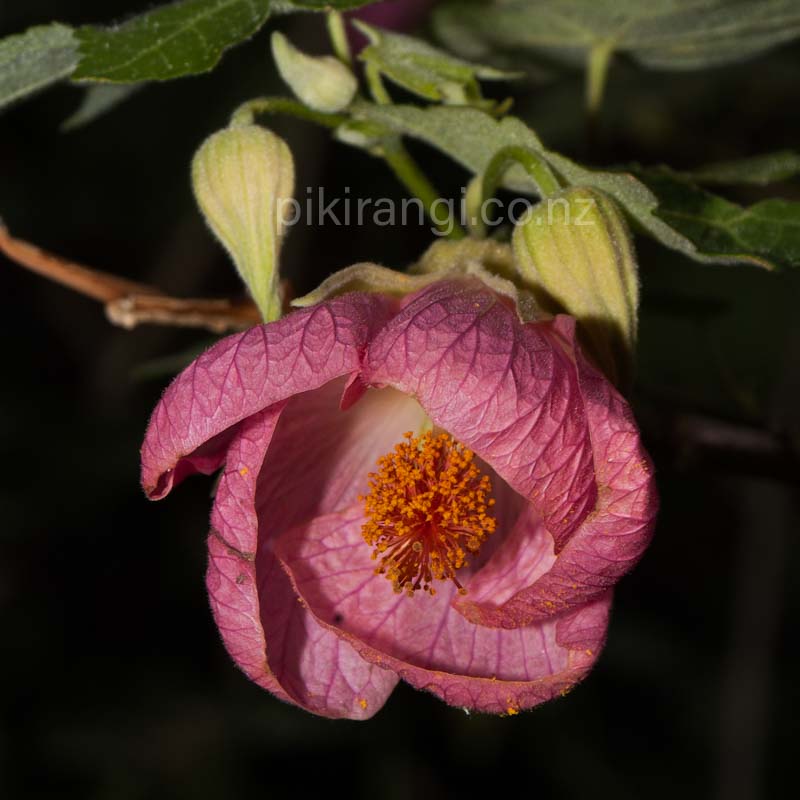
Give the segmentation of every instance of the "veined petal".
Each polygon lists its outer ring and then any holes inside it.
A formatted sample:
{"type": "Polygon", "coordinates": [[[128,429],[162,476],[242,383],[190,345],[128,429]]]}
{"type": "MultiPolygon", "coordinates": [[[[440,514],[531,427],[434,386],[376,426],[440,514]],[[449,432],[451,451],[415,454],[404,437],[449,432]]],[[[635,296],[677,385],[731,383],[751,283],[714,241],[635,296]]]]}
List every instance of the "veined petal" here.
{"type": "Polygon", "coordinates": [[[142,485],[151,499],[163,498],[185,475],[198,471],[210,473],[220,466],[238,425],[245,418],[273,404],[301,392],[317,388],[336,377],[358,371],[367,342],[386,320],[393,302],[381,296],[354,293],[291,314],[278,321],[224,339],[198,358],[170,385],[153,413],[142,448],[142,485]]]}
{"type": "Polygon", "coordinates": [[[437,284],[419,293],[383,328],[370,346],[363,378],[413,393],[434,421],[476,452],[528,501],[545,527],[518,527],[499,546],[484,568],[469,580],[467,597],[455,597],[455,606],[473,622],[494,627],[521,627],[576,607],[603,593],[631,568],[649,542],[657,505],[649,461],[626,402],[583,357],[575,341],[573,320],[562,316],[551,322],[522,324],[514,313],[480,284],[463,281],[437,284]],[[547,553],[547,537],[552,537],[552,554],[547,553]]]}
{"type": "Polygon", "coordinates": [[[560,550],[595,503],[596,496],[589,431],[575,370],[568,356],[549,336],[550,323],[522,324],[514,311],[478,280],[468,279],[440,282],[418,293],[374,338],[368,352],[363,375],[366,382],[392,386],[415,396],[434,422],[485,460],[510,486],[529,501],[540,514],[560,550]]]}
{"type": "Polygon", "coordinates": [[[380,331],[370,345],[363,375],[367,382],[393,386],[416,397],[433,421],[488,462],[510,486],[530,501],[542,517],[559,550],[594,504],[596,495],[587,422],[574,369],[567,355],[535,324],[523,325],[514,312],[477,279],[441,282],[421,291],[380,331]]]}
{"type": "Polygon", "coordinates": [[[363,510],[357,505],[347,511],[316,518],[301,531],[294,531],[278,540],[277,551],[298,594],[319,622],[351,644],[365,660],[393,670],[412,685],[432,691],[450,704],[493,713],[514,713],[566,692],[589,671],[604,641],[610,592],[572,613],[512,631],[471,624],[451,606],[454,585],[444,582],[433,597],[421,592],[411,597],[394,594],[390,582],[374,572],[375,565],[361,537],[363,510]]]}
{"type": "Polygon", "coordinates": [[[367,491],[367,476],[376,466],[377,458],[392,448],[407,430],[418,431],[427,419],[419,404],[412,398],[393,389],[367,389],[346,411],[340,408],[347,381],[343,376],[316,390],[299,394],[287,401],[276,430],[259,479],[256,509],[272,537],[313,517],[349,506],[359,495],[367,491]]]}
{"type": "MultiPolygon", "coordinates": [[[[463,599],[474,605],[486,603],[494,607],[500,606],[513,597],[521,586],[528,587],[549,571],[557,560],[553,539],[536,513],[529,505],[527,510],[518,516],[515,524],[503,539],[495,554],[466,582],[467,594],[463,599]]],[[[461,609],[461,598],[457,598],[456,607],[461,609]]],[[[502,627],[516,627],[515,624],[502,627]]]]}
{"type": "Polygon", "coordinates": [[[375,713],[383,704],[398,680],[395,674],[365,661],[349,644],[318,623],[300,601],[268,546],[269,528],[269,517],[259,521],[255,507],[259,474],[282,410],[275,405],[245,420],[231,439],[227,454],[226,467],[219,484],[212,514],[212,533],[209,539],[209,566],[206,580],[213,612],[228,653],[251,679],[283,699],[323,716],[365,719],[375,713]]]}
{"type": "Polygon", "coordinates": [[[589,423],[595,474],[599,490],[595,508],[583,521],[548,570],[532,581],[518,571],[505,589],[514,595],[503,602],[491,598],[496,576],[489,570],[477,574],[469,584],[470,596],[456,599],[456,607],[469,619],[479,624],[506,627],[525,625],[582,604],[613,586],[620,577],[631,569],[643,553],[652,536],[658,504],[651,462],[641,443],[629,406],[617,391],[582,355],[576,343],[574,321],[568,317],[558,317],[553,330],[575,361],[580,384],[581,397],[589,423]]]}

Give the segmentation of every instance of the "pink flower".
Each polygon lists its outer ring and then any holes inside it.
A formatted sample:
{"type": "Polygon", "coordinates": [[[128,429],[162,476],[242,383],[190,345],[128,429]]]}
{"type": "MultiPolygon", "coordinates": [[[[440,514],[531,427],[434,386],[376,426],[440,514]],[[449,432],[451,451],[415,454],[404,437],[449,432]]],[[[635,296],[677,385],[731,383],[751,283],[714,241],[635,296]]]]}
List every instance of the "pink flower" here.
{"type": "Polygon", "coordinates": [[[650,465],[627,403],[580,353],[570,317],[523,324],[510,303],[473,276],[439,281],[401,300],[374,293],[348,293],[221,341],[193,363],[169,387],[154,412],[142,450],[142,482],[149,497],[159,499],[188,474],[223,469],[212,510],[207,584],[214,615],[229,654],[250,678],[284,700],[327,717],[368,718],[382,706],[400,678],[454,705],[490,713],[515,713],[566,692],[588,673],[603,646],[613,585],[638,560],[650,539],[657,503],[650,465]],[[419,442],[402,438],[410,430],[419,442]]]}

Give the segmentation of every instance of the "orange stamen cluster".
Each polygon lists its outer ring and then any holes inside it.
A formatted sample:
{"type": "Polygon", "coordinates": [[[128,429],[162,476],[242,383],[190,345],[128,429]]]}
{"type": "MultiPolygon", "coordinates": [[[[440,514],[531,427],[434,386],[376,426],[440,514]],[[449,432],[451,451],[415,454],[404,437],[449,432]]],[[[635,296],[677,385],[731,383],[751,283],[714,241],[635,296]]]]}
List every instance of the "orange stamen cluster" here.
{"type": "Polygon", "coordinates": [[[467,553],[476,554],[481,545],[495,530],[496,520],[486,512],[495,502],[491,497],[491,481],[475,464],[473,452],[443,433],[436,435],[428,431],[418,438],[408,431],[392,451],[378,460],[378,471],[369,475],[369,493],[364,498],[367,520],[362,529],[364,540],[375,548],[371,558],[381,560],[375,574],[384,574],[392,583],[395,592],[412,596],[418,588],[435,595],[432,580],[452,580],[463,595],[464,590],[455,576],[456,571],[467,565],[467,553]]]}

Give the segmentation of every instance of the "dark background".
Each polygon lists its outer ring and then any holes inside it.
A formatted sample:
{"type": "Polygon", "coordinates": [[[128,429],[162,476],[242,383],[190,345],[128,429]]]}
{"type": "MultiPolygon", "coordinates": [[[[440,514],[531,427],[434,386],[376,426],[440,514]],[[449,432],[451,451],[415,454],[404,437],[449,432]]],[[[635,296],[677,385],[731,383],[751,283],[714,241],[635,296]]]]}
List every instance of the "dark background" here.
{"type": "MultiPolygon", "coordinates": [[[[607,648],[593,674],[571,696],[511,719],[471,716],[402,685],[371,723],[323,720],[281,703],[243,678],[225,654],[210,615],[204,589],[204,546],[211,480],[194,478],[161,505],[146,502],[138,486],[138,449],[147,418],[165,383],[181,354],[205,340],[202,334],[153,327],[127,332],[109,326],[100,307],[0,259],[0,648],[0,793],[3,797],[118,798],[281,796],[339,788],[349,797],[466,797],[476,790],[502,791],[516,781],[525,795],[562,798],[771,798],[795,782],[798,734],[798,469],[798,277],[743,267],[704,267],[641,240],[642,313],[638,376],[633,401],[657,467],[663,506],[655,540],[639,567],[619,586],[607,648]]],[[[58,127],[79,103],[80,90],[63,86],[0,116],[0,215],[15,234],[80,261],[187,296],[233,295],[240,290],[234,273],[202,224],[191,197],[187,165],[198,144],[245,98],[278,90],[265,32],[229,55],[212,75],[147,88],[95,124],[65,135],[58,127]]],[[[680,167],[798,145],[800,49],[792,45],[744,65],[693,73],[647,73],[622,59],[615,63],[595,149],[587,156],[599,163],[664,162],[680,167]]],[[[427,229],[337,228],[293,229],[285,250],[285,269],[300,292],[333,270],[364,258],[402,267],[426,246],[427,229]]],[[[403,196],[382,164],[336,143],[308,124],[275,122],[295,153],[299,186],[352,187],[351,196],[403,196]]],[[[517,109],[553,148],[586,159],[581,76],[566,71],[544,83],[516,86],[517,109]]],[[[0,3],[0,36],[57,18],[69,23],[105,22],[143,8],[130,0],[0,3]]],[[[323,49],[322,19],[308,16],[278,23],[308,49],[323,49]]],[[[439,156],[413,148],[443,187],[456,194],[465,176],[439,156]]],[[[772,188],[773,192],[800,200],[797,183],[772,188]]],[[[730,196],[750,203],[765,193],[751,189],[730,196]]]]}

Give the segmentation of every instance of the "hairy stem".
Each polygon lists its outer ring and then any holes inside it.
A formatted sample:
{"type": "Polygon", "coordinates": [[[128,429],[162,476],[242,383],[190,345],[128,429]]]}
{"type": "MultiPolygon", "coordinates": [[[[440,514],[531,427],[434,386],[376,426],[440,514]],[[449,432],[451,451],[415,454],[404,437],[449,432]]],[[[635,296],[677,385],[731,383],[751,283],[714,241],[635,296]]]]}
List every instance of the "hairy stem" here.
{"type": "Polygon", "coordinates": [[[298,101],[284,97],[263,97],[250,100],[239,106],[232,114],[230,124],[235,127],[253,124],[255,116],[261,114],[279,114],[291,116],[321,125],[330,129],[334,129],[348,120],[348,116],[316,111],[307,107],[298,101]]]}
{"type": "Polygon", "coordinates": [[[491,221],[487,218],[485,204],[488,199],[492,198],[500,187],[507,172],[514,165],[521,165],[528,174],[535,185],[537,192],[542,199],[555,195],[561,190],[561,186],[548,164],[541,155],[525,147],[512,145],[503,148],[494,155],[482,175],[473,179],[467,195],[468,207],[472,235],[480,238],[486,235],[486,224],[491,221]]]}
{"type": "Polygon", "coordinates": [[[426,212],[439,232],[447,238],[456,240],[464,237],[464,233],[458,224],[451,211],[446,205],[436,190],[406,150],[399,137],[393,137],[384,141],[381,150],[384,158],[398,179],[410,193],[421,201],[426,212]],[[442,219],[438,217],[437,208],[440,203],[447,207],[446,216],[442,219]]]}

